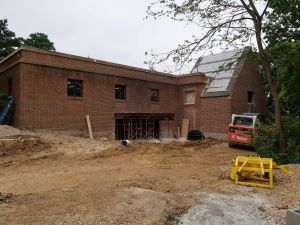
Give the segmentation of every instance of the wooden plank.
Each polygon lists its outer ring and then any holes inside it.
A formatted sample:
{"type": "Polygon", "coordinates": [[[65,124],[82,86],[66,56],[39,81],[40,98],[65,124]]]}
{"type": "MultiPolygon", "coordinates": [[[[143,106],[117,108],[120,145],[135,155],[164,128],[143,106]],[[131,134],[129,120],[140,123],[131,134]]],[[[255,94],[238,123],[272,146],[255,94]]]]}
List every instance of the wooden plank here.
{"type": "Polygon", "coordinates": [[[89,133],[90,139],[93,139],[93,135],[91,127],[90,118],[88,114],[86,114],[86,117],[88,129],[89,133]]]}
{"type": "Polygon", "coordinates": [[[180,127],[178,125],[177,130],[177,139],[179,139],[181,137],[180,132],[180,127]]]}
{"type": "Polygon", "coordinates": [[[189,128],[189,119],[182,119],[182,126],[181,133],[181,137],[185,137],[186,138],[188,134],[189,128]]]}

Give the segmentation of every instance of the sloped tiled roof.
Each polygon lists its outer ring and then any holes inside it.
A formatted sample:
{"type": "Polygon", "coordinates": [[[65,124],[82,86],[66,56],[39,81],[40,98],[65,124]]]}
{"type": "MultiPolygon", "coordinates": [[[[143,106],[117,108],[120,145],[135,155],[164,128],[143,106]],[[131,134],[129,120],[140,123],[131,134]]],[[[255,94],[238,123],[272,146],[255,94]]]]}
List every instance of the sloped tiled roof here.
{"type": "Polygon", "coordinates": [[[198,73],[200,72],[205,74],[209,78],[209,82],[204,90],[202,95],[203,97],[216,96],[224,96],[229,95],[232,87],[232,83],[234,78],[238,75],[242,66],[243,60],[240,59],[245,49],[238,49],[234,50],[220,53],[203,57],[200,58],[192,70],[190,74],[198,73]]]}

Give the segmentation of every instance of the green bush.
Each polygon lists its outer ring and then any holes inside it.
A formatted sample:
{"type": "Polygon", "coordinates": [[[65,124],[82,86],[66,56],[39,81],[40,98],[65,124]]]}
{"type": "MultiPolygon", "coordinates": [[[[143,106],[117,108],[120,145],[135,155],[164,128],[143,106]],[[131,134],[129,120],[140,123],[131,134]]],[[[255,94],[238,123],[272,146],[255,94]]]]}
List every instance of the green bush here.
{"type": "Polygon", "coordinates": [[[179,216],[174,214],[168,214],[166,217],[166,221],[164,225],[175,225],[182,224],[180,221],[179,216]]]}
{"type": "Polygon", "coordinates": [[[281,164],[300,163],[300,119],[291,116],[283,117],[282,124],[286,141],[286,145],[287,147],[286,152],[279,151],[279,136],[274,124],[272,123],[262,125],[259,130],[254,136],[254,145],[257,152],[261,157],[273,158],[276,163],[281,164]]]}
{"type": "MultiPolygon", "coordinates": [[[[15,108],[15,104],[13,104],[9,111],[4,123],[7,124],[11,125],[13,121],[14,112],[15,108]]],[[[8,95],[4,93],[1,93],[0,91],[0,113],[1,113],[5,105],[7,104],[8,100],[8,95]]]]}

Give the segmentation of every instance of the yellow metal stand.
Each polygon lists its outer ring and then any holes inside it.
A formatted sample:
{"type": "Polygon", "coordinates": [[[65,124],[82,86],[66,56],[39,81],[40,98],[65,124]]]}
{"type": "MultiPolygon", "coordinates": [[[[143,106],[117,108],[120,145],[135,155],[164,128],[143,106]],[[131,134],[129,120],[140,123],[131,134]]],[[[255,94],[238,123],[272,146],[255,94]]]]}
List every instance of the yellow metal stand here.
{"type": "Polygon", "coordinates": [[[285,173],[289,173],[288,169],[283,166],[276,165],[272,158],[249,157],[239,156],[232,162],[232,167],[230,175],[230,178],[235,181],[236,184],[258,187],[271,188],[273,187],[273,169],[281,169],[285,173]]]}

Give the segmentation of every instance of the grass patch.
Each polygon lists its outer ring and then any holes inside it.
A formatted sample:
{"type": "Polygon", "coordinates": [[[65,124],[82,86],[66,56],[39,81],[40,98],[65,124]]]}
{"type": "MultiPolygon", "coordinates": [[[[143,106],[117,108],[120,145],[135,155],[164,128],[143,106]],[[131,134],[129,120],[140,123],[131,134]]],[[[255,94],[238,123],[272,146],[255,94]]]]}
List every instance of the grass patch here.
{"type": "Polygon", "coordinates": [[[166,221],[164,225],[177,225],[182,224],[180,221],[180,219],[178,215],[170,213],[170,215],[169,213],[166,217],[166,221]]]}

